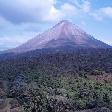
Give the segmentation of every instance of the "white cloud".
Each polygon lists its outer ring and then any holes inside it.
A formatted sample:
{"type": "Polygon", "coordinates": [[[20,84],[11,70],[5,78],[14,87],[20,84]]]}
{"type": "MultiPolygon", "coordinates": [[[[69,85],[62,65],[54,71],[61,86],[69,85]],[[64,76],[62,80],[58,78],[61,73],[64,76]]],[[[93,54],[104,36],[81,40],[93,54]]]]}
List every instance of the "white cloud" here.
{"type": "Polygon", "coordinates": [[[10,21],[17,23],[26,22],[39,21],[43,18],[44,18],[45,15],[48,15],[52,8],[56,8],[54,7],[55,3],[55,0],[10,0],[10,2],[4,1],[5,0],[0,0],[0,15],[2,16],[10,21]]]}
{"type": "Polygon", "coordinates": [[[109,7],[102,7],[98,9],[94,9],[96,8],[92,7],[92,5],[91,1],[93,0],[79,0],[81,1],[77,0],[73,1],[71,0],[71,3],[74,3],[75,6],[77,6],[77,9],[80,10],[81,13],[83,14],[87,14],[88,16],[92,16],[93,17],[97,20],[100,21],[104,19],[105,18],[112,18],[112,7],[108,6],[109,7]]]}
{"type": "Polygon", "coordinates": [[[78,10],[74,5],[68,3],[64,3],[66,4],[62,5],[61,9],[61,13],[65,14],[65,16],[71,16],[77,14],[78,10]]]}
{"type": "Polygon", "coordinates": [[[103,7],[105,8],[101,8],[99,9],[100,13],[102,13],[103,16],[112,17],[112,7],[103,7]]]}
{"type": "Polygon", "coordinates": [[[98,12],[100,11],[93,11],[95,12],[91,12],[88,14],[97,20],[100,21],[102,21],[103,18],[102,17],[100,13],[98,12]]]}
{"type": "Polygon", "coordinates": [[[104,17],[106,16],[108,17],[112,17],[112,7],[106,7],[102,8],[95,10],[97,9],[92,9],[92,5],[91,0],[70,0],[62,3],[61,6],[56,7],[56,4],[58,0],[10,0],[10,2],[6,2],[5,0],[0,0],[0,15],[2,16],[9,21],[14,22],[12,23],[17,23],[34,22],[52,21],[57,21],[61,19],[66,19],[66,17],[72,17],[73,15],[82,13],[83,14],[88,14],[88,15],[93,17],[99,20],[104,17]]]}
{"type": "Polygon", "coordinates": [[[66,3],[62,4],[60,8],[56,8],[55,6],[56,4],[56,0],[10,0],[10,2],[7,2],[3,0],[0,0],[0,15],[4,17],[6,19],[14,23],[18,23],[31,22],[44,21],[48,20],[46,21],[50,21],[53,20],[51,21],[59,20],[59,19],[67,16],[68,15],[72,14],[74,10],[74,14],[76,10],[75,6],[71,5],[72,4],[66,3]]]}
{"type": "Polygon", "coordinates": [[[104,8],[100,8],[96,10],[93,10],[93,11],[89,13],[89,15],[100,21],[101,21],[105,18],[112,18],[112,7],[102,7],[104,8]]]}
{"type": "Polygon", "coordinates": [[[16,38],[8,37],[0,37],[0,50],[4,50],[8,48],[12,48],[17,46],[20,45],[23,40],[21,40],[15,37],[16,38]]]}
{"type": "Polygon", "coordinates": [[[8,36],[4,36],[0,37],[0,50],[4,50],[8,48],[8,49],[16,47],[24,43],[28,40],[32,38],[34,35],[32,34],[24,34],[26,35],[18,36],[20,35],[16,36],[18,35],[14,36],[15,35],[11,36],[12,35],[8,36]]]}
{"type": "Polygon", "coordinates": [[[91,0],[70,0],[71,3],[75,5],[74,6],[78,7],[76,8],[82,11],[83,12],[88,13],[91,9],[91,0]]]}
{"type": "Polygon", "coordinates": [[[81,8],[85,13],[89,13],[91,9],[91,5],[90,0],[83,0],[83,2],[81,6],[81,8]]]}
{"type": "Polygon", "coordinates": [[[59,20],[64,18],[73,16],[73,15],[77,14],[78,11],[76,7],[71,4],[67,3],[63,4],[59,9],[57,9],[53,6],[52,6],[50,11],[49,14],[42,18],[45,20],[50,21],[59,21],[59,20]]]}
{"type": "Polygon", "coordinates": [[[59,10],[52,6],[48,14],[43,17],[43,20],[46,21],[55,21],[61,18],[62,15],[61,14],[60,10],[59,10]]]}

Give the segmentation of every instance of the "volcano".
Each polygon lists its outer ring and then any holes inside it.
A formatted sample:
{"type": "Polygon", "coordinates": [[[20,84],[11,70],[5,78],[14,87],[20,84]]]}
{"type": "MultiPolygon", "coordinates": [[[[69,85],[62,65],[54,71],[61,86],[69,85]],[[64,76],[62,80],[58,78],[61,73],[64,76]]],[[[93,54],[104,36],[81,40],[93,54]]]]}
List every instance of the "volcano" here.
{"type": "Polygon", "coordinates": [[[40,34],[34,38],[19,46],[15,48],[8,50],[8,52],[21,53],[35,50],[40,49],[52,48],[67,47],[77,48],[81,47],[82,48],[108,48],[112,47],[103,42],[94,38],[94,37],[88,34],[80,28],[77,26],[66,20],[64,20],[60,22],[50,29],[41,34],[40,34]]]}

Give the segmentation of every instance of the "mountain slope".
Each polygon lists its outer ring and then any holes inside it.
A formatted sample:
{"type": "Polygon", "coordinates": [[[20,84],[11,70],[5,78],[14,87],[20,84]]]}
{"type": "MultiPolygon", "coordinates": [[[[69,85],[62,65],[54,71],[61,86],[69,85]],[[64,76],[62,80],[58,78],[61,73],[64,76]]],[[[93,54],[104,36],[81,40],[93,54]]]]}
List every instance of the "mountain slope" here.
{"type": "Polygon", "coordinates": [[[41,34],[40,34],[34,38],[30,40],[22,45],[16,48],[9,50],[7,51],[10,52],[16,52],[18,53],[30,51],[38,49],[49,48],[64,47],[68,46],[75,47],[97,48],[109,48],[110,46],[98,40],[97,40],[78,27],[72,24],[72,23],[65,20],[63,21],[62,21],[56,25],[52,28],[45,32],[41,34]]]}

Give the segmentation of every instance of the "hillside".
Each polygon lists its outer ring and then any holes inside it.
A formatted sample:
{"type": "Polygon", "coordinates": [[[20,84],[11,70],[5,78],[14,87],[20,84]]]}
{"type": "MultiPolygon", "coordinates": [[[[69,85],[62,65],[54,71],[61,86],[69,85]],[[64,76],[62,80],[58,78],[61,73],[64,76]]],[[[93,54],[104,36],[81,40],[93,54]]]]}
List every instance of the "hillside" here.
{"type": "MultiPolygon", "coordinates": [[[[66,50],[68,49],[60,51],[54,52],[51,50],[48,52],[43,51],[44,53],[38,50],[30,52],[23,54],[16,55],[11,58],[9,58],[0,61],[0,79],[8,82],[7,86],[6,101],[9,101],[9,99],[16,99],[17,105],[19,102],[19,108],[22,107],[17,112],[20,110],[24,110],[24,112],[80,112],[112,112],[112,98],[111,100],[112,92],[112,83],[111,79],[112,73],[112,49],[79,49],[75,50],[71,49],[66,50]]],[[[18,109],[18,106],[14,108],[18,109]]]]}

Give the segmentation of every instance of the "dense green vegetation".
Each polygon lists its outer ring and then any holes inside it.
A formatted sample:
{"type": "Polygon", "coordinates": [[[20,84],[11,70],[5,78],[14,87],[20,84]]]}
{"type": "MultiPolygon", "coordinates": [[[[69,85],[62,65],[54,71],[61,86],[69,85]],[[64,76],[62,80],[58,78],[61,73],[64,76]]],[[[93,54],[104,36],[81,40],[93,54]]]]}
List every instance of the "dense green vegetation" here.
{"type": "Polygon", "coordinates": [[[73,112],[76,110],[78,110],[91,109],[104,107],[111,110],[112,108],[112,84],[110,83],[104,83],[102,84],[95,81],[90,80],[87,78],[76,76],[78,77],[73,77],[72,75],[66,76],[65,75],[57,76],[56,77],[50,76],[42,75],[38,73],[32,72],[33,73],[29,73],[29,77],[30,77],[27,84],[27,87],[20,89],[14,89],[13,92],[10,93],[14,93],[9,96],[16,97],[22,106],[23,104],[24,110],[31,112],[36,112],[37,109],[38,111],[39,112],[69,112],[69,111],[73,112]]]}
{"type": "Polygon", "coordinates": [[[110,49],[106,49],[102,50],[80,50],[76,52],[62,53],[50,54],[46,54],[38,56],[34,55],[29,56],[23,55],[25,56],[18,56],[12,59],[8,59],[0,62],[0,76],[1,80],[7,81],[8,88],[7,89],[7,94],[4,95],[8,98],[12,98],[17,100],[23,110],[23,112],[74,112],[80,110],[85,110],[84,112],[88,111],[89,112],[111,112],[112,110],[112,79],[111,81],[112,75],[112,50],[110,49]],[[109,79],[105,79],[108,75],[109,79]]]}

